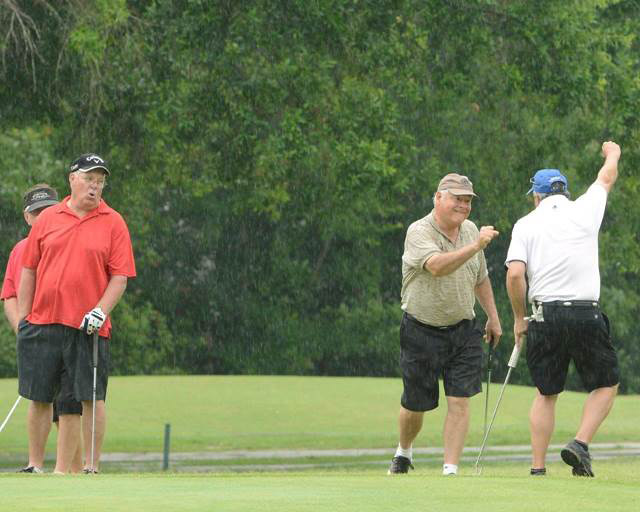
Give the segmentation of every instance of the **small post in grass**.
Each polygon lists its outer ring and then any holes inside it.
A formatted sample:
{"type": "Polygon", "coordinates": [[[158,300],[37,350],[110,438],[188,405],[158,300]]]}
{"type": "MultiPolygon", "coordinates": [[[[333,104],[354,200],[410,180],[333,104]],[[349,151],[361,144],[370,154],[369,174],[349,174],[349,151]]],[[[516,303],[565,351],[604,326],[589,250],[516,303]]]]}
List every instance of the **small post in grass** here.
{"type": "Polygon", "coordinates": [[[170,440],[170,435],[171,427],[169,423],[165,424],[164,437],[163,465],[162,469],[164,471],[168,470],[169,464],[170,440]]]}

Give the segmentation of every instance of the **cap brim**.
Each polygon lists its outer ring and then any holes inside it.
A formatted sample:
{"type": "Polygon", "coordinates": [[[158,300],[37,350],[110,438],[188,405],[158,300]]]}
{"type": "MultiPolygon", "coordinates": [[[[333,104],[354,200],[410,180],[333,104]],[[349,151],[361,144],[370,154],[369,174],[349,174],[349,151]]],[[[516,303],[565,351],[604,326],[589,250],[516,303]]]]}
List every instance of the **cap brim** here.
{"type": "Polygon", "coordinates": [[[474,192],[462,189],[454,189],[450,188],[446,190],[452,194],[457,196],[460,195],[468,195],[472,196],[477,197],[477,196],[474,192]]]}
{"type": "Polygon", "coordinates": [[[86,172],[88,172],[96,169],[100,169],[104,170],[107,176],[110,176],[110,172],[106,167],[99,165],[94,166],[85,168],[80,168],[75,171],[86,172]]]}
{"type": "Polygon", "coordinates": [[[60,202],[52,199],[47,199],[45,200],[39,201],[30,205],[26,207],[24,211],[28,213],[50,206],[54,205],[59,203],[60,202]]]}

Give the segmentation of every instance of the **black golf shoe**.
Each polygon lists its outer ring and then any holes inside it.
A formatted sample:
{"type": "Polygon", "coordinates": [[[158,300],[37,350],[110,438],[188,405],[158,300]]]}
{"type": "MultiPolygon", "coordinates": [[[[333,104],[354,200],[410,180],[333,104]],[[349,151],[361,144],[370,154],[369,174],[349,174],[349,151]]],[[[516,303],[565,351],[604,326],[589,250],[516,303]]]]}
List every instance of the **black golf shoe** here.
{"type": "Polygon", "coordinates": [[[535,476],[545,476],[546,474],[546,468],[531,468],[530,471],[530,475],[535,476]]]}
{"type": "Polygon", "coordinates": [[[573,440],[566,445],[561,452],[561,458],[566,464],[572,466],[572,474],[576,476],[595,477],[591,467],[591,458],[587,449],[583,448],[580,444],[573,440]]]}
{"type": "Polygon", "coordinates": [[[405,474],[409,472],[409,468],[414,469],[410,459],[403,456],[395,456],[392,460],[391,464],[388,470],[388,475],[395,474],[405,474]]]}
{"type": "Polygon", "coordinates": [[[34,466],[28,466],[17,471],[17,473],[26,473],[39,474],[43,473],[43,470],[34,466]]]}

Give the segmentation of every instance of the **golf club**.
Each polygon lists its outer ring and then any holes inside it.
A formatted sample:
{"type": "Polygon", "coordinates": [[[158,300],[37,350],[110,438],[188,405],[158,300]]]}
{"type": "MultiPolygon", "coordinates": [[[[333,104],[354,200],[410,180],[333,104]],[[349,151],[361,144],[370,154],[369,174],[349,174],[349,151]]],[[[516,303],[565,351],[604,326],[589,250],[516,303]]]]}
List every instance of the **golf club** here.
{"type": "Polygon", "coordinates": [[[2,432],[6,424],[7,424],[13,413],[20,401],[22,397],[19,395],[4,421],[0,426],[0,432],[2,432]]]}
{"type": "Polygon", "coordinates": [[[95,474],[94,463],[95,437],[96,402],[96,389],[97,375],[98,353],[98,330],[94,330],[93,335],[93,356],[92,358],[93,374],[92,403],[92,419],[91,442],[90,467],[89,468],[92,474],[95,474]]]}
{"type": "Polygon", "coordinates": [[[502,399],[505,389],[510,377],[512,370],[516,367],[521,348],[516,343],[515,345],[508,363],[509,368],[504,382],[501,389],[496,405],[493,412],[492,418],[485,433],[483,441],[475,465],[476,473],[478,476],[481,472],[482,468],[479,464],[485,448],[488,437],[496,416],[498,408],[502,399]]]}
{"type": "Polygon", "coordinates": [[[484,422],[483,431],[483,435],[486,435],[487,429],[488,408],[489,400],[489,391],[491,379],[493,350],[494,348],[493,343],[489,340],[489,345],[487,363],[487,380],[485,396],[484,422]]]}

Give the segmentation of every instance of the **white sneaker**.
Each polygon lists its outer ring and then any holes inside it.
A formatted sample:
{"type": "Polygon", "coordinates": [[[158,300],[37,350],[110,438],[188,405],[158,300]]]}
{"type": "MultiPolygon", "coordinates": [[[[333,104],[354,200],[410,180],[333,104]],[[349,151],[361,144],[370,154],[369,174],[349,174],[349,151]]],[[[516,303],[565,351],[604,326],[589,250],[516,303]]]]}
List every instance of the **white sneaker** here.
{"type": "Polygon", "coordinates": [[[449,464],[444,464],[443,466],[443,470],[442,474],[445,475],[457,475],[457,471],[458,469],[457,465],[449,464]]]}

